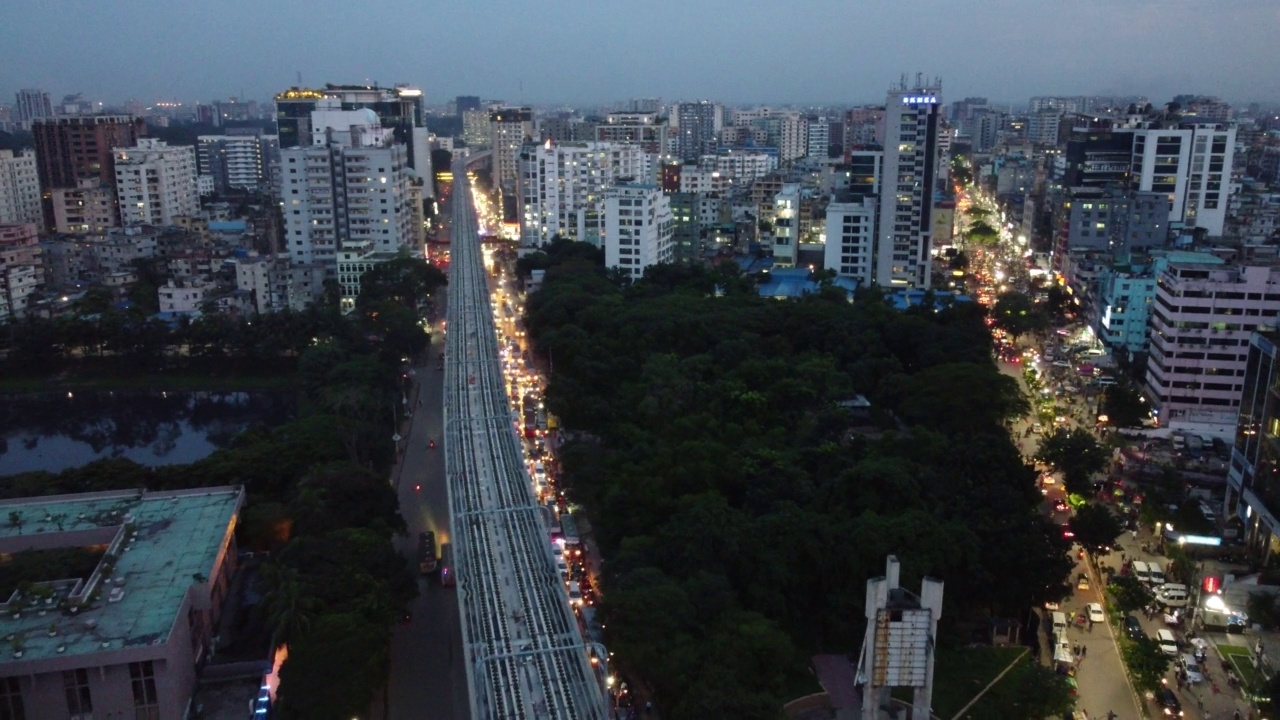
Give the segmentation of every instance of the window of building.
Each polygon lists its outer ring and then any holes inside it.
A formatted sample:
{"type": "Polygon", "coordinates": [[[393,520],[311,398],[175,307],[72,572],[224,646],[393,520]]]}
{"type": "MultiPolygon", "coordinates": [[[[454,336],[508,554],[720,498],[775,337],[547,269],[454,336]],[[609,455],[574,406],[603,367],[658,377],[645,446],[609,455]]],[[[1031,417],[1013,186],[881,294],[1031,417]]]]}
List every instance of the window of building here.
{"type": "Polygon", "coordinates": [[[135,711],[135,720],[159,720],[160,713],[153,661],[145,661],[129,664],[135,711]]]}
{"type": "Polygon", "coordinates": [[[19,681],[16,677],[0,678],[0,720],[26,720],[26,716],[19,681]]]}
{"type": "Polygon", "coordinates": [[[64,689],[70,720],[92,720],[92,704],[87,669],[77,669],[63,672],[64,689]]]}

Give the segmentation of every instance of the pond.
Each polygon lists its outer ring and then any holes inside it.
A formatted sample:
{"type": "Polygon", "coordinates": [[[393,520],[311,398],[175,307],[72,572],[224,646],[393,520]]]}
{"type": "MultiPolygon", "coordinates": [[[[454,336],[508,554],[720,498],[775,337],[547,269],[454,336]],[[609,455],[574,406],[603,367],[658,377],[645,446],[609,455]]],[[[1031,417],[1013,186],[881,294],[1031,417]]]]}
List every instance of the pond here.
{"type": "Polygon", "coordinates": [[[227,446],[237,434],[254,425],[276,426],[294,419],[297,398],[291,393],[253,392],[135,392],[79,391],[62,393],[10,396],[0,399],[0,476],[40,470],[58,472],[104,458],[123,457],[148,466],[187,464],[204,458],[215,450],[227,446]]]}

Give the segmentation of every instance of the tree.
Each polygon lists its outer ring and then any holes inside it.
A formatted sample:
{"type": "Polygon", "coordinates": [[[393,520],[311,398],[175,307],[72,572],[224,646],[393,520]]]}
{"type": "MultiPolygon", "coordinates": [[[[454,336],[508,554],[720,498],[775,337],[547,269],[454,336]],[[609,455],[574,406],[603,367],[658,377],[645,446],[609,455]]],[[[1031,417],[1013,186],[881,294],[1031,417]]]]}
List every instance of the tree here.
{"type": "Polygon", "coordinates": [[[998,231],[986,221],[978,221],[973,224],[965,234],[967,241],[982,246],[994,246],[998,241],[1000,236],[998,231]]]}
{"type": "Polygon", "coordinates": [[[1153,692],[1158,690],[1171,661],[1171,657],[1163,653],[1157,641],[1144,636],[1132,641],[1123,643],[1122,655],[1136,690],[1153,692]]]}
{"type": "Polygon", "coordinates": [[[1023,334],[1045,329],[1048,325],[1047,317],[1028,295],[1016,291],[1008,291],[999,295],[992,309],[992,317],[996,326],[1011,335],[1015,341],[1023,334]]]}
{"type": "Polygon", "coordinates": [[[264,585],[265,602],[263,606],[266,624],[272,628],[272,648],[303,639],[309,630],[318,605],[314,599],[305,592],[304,585],[297,570],[272,562],[263,566],[260,576],[264,585]]]}
{"type": "Polygon", "coordinates": [[[1074,533],[1076,542],[1091,552],[1095,552],[1112,547],[1117,537],[1123,532],[1123,528],[1114,514],[1104,505],[1089,502],[1080,508],[1071,520],[1071,528],[1074,533]]]}
{"type": "Polygon", "coordinates": [[[1133,575],[1115,575],[1107,588],[1108,594],[1112,597],[1115,607],[1122,613],[1132,612],[1145,607],[1151,602],[1153,596],[1148,588],[1133,575]]]}
{"type": "Polygon", "coordinates": [[[360,293],[357,299],[357,309],[366,312],[386,301],[394,302],[414,312],[428,296],[447,283],[447,278],[441,270],[423,259],[405,255],[375,265],[360,276],[360,293]]]}
{"type": "Polygon", "coordinates": [[[367,709],[375,691],[384,684],[389,662],[389,641],[386,627],[375,624],[355,613],[341,613],[318,617],[311,633],[290,646],[289,655],[280,672],[279,709],[283,718],[306,720],[343,720],[362,715],[367,709]]]}
{"type": "Polygon", "coordinates": [[[1092,475],[1104,469],[1109,461],[1109,453],[1089,431],[1079,428],[1069,431],[1060,428],[1052,435],[1042,441],[1037,459],[1052,465],[1064,473],[1064,486],[1069,493],[1080,495],[1090,495],[1092,475]]]}
{"type": "Polygon", "coordinates": [[[1251,592],[1248,597],[1246,605],[1246,611],[1251,622],[1256,623],[1267,629],[1273,628],[1280,624],[1280,597],[1268,592],[1251,592]]]}
{"type": "Polygon", "coordinates": [[[1108,422],[1114,427],[1139,427],[1148,416],[1148,408],[1139,392],[1126,384],[1118,384],[1107,388],[1104,397],[1103,409],[1108,418],[1108,422]]]}

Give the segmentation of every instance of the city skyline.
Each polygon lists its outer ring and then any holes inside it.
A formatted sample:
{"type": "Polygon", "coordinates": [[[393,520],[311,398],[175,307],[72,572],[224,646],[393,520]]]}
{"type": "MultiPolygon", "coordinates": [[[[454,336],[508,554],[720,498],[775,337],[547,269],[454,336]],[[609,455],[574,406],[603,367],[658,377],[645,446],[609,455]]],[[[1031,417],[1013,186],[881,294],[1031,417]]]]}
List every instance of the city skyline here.
{"type": "Polygon", "coordinates": [[[422,87],[433,106],[463,94],[530,104],[604,104],[632,97],[661,97],[667,101],[708,98],[729,103],[826,104],[877,103],[901,76],[941,77],[945,101],[976,95],[1017,104],[1034,95],[1143,95],[1160,104],[1181,93],[1217,95],[1233,103],[1280,99],[1280,79],[1268,71],[1269,37],[1280,16],[1274,5],[1256,0],[1239,0],[1229,5],[1202,0],[1167,0],[1116,7],[1098,0],[1077,0],[1067,5],[965,0],[939,5],[920,0],[869,8],[819,0],[786,11],[708,0],[693,4],[658,0],[636,13],[560,4],[491,3],[482,14],[469,6],[387,0],[376,13],[327,0],[308,3],[306,10],[232,0],[213,6],[189,6],[141,0],[126,7],[85,3],[70,24],[63,8],[30,0],[17,0],[0,32],[0,63],[11,69],[0,86],[0,99],[7,103],[20,88],[44,88],[54,100],[77,91],[106,102],[176,100],[188,103],[233,96],[264,101],[289,86],[331,83],[408,83],[422,87]]]}

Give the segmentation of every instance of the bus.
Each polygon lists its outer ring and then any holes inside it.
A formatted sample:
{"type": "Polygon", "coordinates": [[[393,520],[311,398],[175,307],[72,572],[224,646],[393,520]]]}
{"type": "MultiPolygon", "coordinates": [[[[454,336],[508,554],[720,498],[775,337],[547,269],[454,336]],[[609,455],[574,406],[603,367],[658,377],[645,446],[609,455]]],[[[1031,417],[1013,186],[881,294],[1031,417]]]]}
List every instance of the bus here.
{"type": "Polygon", "coordinates": [[[419,573],[425,575],[434,572],[437,568],[438,563],[436,553],[436,547],[434,533],[429,531],[419,533],[418,544],[418,555],[419,573]]]}
{"type": "Polygon", "coordinates": [[[441,545],[440,574],[441,585],[445,587],[451,587],[456,585],[456,577],[451,543],[445,543],[441,545]]]}

